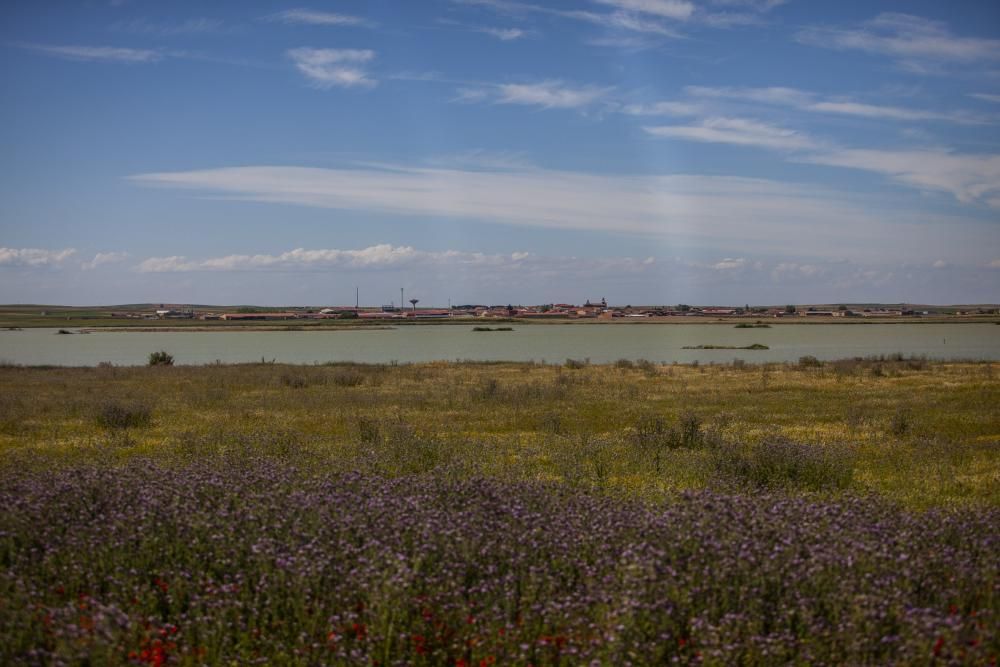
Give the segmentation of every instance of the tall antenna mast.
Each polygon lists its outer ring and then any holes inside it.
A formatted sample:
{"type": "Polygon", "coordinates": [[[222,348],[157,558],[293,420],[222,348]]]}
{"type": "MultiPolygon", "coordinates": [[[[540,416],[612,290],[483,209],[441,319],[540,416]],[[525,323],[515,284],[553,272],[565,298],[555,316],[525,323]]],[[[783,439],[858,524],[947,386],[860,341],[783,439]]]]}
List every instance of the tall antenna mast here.
{"type": "Polygon", "coordinates": [[[405,301],[404,300],[404,288],[401,287],[400,290],[401,295],[400,306],[400,310],[403,310],[405,301]]]}
{"type": "Polygon", "coordinates": [[[359,307],[359,287],[356,286],[356,309],[360,308],[359,307]]]}

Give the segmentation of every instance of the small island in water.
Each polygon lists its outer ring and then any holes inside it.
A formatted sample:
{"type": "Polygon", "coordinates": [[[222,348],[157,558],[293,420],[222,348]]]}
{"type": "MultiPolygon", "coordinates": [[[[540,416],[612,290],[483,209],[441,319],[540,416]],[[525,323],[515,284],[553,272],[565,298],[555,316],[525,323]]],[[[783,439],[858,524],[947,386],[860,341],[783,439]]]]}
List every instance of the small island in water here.
{"type": "Polygon", "coordinates": [[[771,349],[766,345],[757,343],[746,346],[709,345],[685,346],[681,349],[698,350],[766,350],[771,349]]]}

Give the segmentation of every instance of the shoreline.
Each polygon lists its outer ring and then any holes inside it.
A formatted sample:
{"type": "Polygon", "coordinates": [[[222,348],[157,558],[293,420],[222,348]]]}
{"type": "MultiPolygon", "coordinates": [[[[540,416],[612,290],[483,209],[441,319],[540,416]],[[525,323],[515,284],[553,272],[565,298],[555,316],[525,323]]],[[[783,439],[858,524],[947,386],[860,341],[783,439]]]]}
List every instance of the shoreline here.
{"type": "Polygon", "coordinates": [[[180,325],[173,324],[153,325],[148,324],[126,325],[118,323],[88,323],[69,320],[59,323],[39,322],[3,323],[0,332],[14,332],[35,329],[74,329],[81,333],[106,333],[129,332],[139,333],[178,332],[206,333],[223,332],[328,332],[382,330],[391,330],[408,327],[491,326],[497,325],[512,326],[643,326],[660,325],[681,326],[704,325],[751,329],[756,327],[736,327],[740,324],[766,324],[770,327],[823,325],[854,326],[889,324],[931,325],[936,324],[1000,324],[1000,317],[994,316],[974,317],[898,318],[781,318],[753,320],[746,318],[686,318],[668,317],[607,320],[591,319],[570,319],[551,321],[508,319],[488,319],[409,321],[402,320],[389,323],[357,324],[294,324],[290,322],[278,324],[202,324],[180,325]]]}

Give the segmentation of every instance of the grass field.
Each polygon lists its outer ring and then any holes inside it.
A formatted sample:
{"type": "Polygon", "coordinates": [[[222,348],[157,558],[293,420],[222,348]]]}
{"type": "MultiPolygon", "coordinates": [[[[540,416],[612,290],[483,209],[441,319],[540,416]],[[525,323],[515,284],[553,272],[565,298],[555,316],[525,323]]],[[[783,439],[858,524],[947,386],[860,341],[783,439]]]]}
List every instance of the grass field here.
{"type": "Polygon", "coordinates": [[[812,478],[757,481],[766,485],[785,484],[817,490],[874,493],[913,508],[967,503],[1000,505],[1000,381],[994,364],[942,364],[918,360],[815,362],[801,364],[662,366],[627,362],[606,366],[567,364],[576,368],[522,364],[472,364],[287,366],[266,364],[149,368],[0,368],[0,447],[8,457],[25,451],[35,458],[84,456],[99,450],[123,459],[138,454],[169,458],[225,448],[236,442],[266,450],[271,442],[338,469],[362,468],[388,475],[428,471],[443,464],[477,474],[524,480],[553,480],[650,498],[721,483],[725,456],[752,459],[780,446],[831,454],[850,475],[832,484],[812,478]],[[101,416],[119,411],[141,416],[135,423],[111,424],[101,416]]]}
{"type": "Polygon", "coordinates": [[[292,366],[257,364],[192,367],[0,368],[0,662],[7,664],[421,664],[480,665],[503,664],[990,664],[1000,651],[997,547],[1000,542],[1000,384],[994,363],[939,363],[897,358],[780,365],[668,366],[623,361],[610,365],[457,364],[292,366]]]}

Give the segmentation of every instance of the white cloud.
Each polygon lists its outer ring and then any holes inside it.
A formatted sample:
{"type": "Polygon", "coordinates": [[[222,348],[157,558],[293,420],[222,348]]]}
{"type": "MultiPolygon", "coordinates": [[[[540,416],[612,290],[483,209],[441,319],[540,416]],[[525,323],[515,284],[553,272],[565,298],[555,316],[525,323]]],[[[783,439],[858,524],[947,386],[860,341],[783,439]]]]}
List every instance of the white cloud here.
{"type": "Polygon", "coordinates": [[[586,44],[593,46],[612,48],[634,51],[652,48],[657,45],[657,43],[644,37],[629,35],[615,35],[611,36],[598,37],[585,40],[586,44]]]}
{"type": "MultiPolygon", "coordinates": [[[[888,200],[760,179],[693,175],[603,175],[519,167],[462,169],[385,165],[374,167],[328,169],[273,166],[221,168],[197,171],[142,174],[131,178],[138,183],[219,195],[232,199],[434,219],[446,218],[531,227],[646,235],[740,252],[756,250],[825,256],[835,252],[883,258],[887,248],[931,261],[940,256],[940,247],[953,245],[957,226],[966,231],[969,249],[995,246],[995,226],[960,217],[938,216],[888,200]]],[[[185,258],[168,258],[175,262],[185,263],[185,258]]]]}
{"type": "Polygon", "coordinates": [[[77,252],[71,248],[56,251],[31,248],[18,249],[14,248],[0,247],[0,266],[31,267],[38,267],[59,265],[77,252]]]}
{"type": "Polygon", "coordinates": [[[748,265],[748,261],[744,258],[726,258],[716,263],[711,265],[712,269],[724,271],[743,269],[748,265]]]}
{"type": "Polygon", "coordinates": [[[317,87],[327,89],[335,86],[344,87],[374,87],[378,82],[370,78],[363,66],[375,57],[374,51],[365,49],[320,49],[303,47],[289,50],[288,54],[295,64],[296,68],[317,87]]]}
{"type": "Polygon", "coordinates": [[[110,264],[121,262],[129,256],[129,253],[123,252],[108,252],[106,253],[97,253],[92,260],[81,264],[81,268],[85,270],[93,270],[100,266],[110,264]]]}
{"type": "Polygon", "coordinates": [[[498,93],[496,100],[498,103],[540,106],[547,109],[552,108],[577,108],[589,105],[607,94],[612,89],[587,86],[576,88],[564,85],[561,81],[544,81],[539,83],[529,84],[501,84],[497,85],[498,93]]]}
{"type": "Polygon", "coordinates": [[[293,272],[303,271],[366,270],[383,271],[400,270],[415,271],[431,269],[486,269],[496,272],[512,271],[538,273],[565,271],[641,272],[655,265],[655,258],[605,257],[590,258],[560,257],[542,257],[527,252],[499,253],[492,254],[457,250],[431,251],[419,250],[409,246],[394,246],[387,243],[356,250],[328,249],[296,249],[278,254],[230,255],[199,260],[192,260],[179,256],[146,259],[134,268],[145,273],[260,271],[293,272]]]}
{"type": "Polygon", "coordinates": [[[732,99],[763,104],[788,107],[809,112],[909,121],[920,121],[925,120],[951,122],[962,124],[981,124],[997,120],[961,111],[936,111],[889,106],[867,104],[843,98],[822,98],[814,93],[793,88],[779,87],[750,88],[742,87],[710,87],[690,86],[685,89],[688,94],[696,97],[720,99],[732,99]]]}
{"type": "Polygon", "coordinates": [[[288,24],[297,24],[331,26],[353,26],[368,25],[367,21],[360,17],[324,11],[317,11],[299,8],[281,11],[266,18],[288,24]]]}
{"type": "Polygon", "coordinates": [[[939,150],[909,150],[838,149],[802,158],[804,162],[857,169],[884,174],[901,183],[924,190],[948,192],[962,203],[985,202],[994,208],[1000,208],[992,203],[1000,194],[1000,155],[978,154],[962,154],[939,150]]]}
{"type": "Polygon", "coordinates": [[[996,259],[987,264],[988,268],[996,269],[1000,269],[1000,259],[996,259]]]}
{"type": "Polygon", "coordinates": [[[648,104],[634,104],[626,105],[621,108],[622,113],[629,115],[642,116],[691,116],[699,114],[702,110],[700,106],[688,102],[668,101],[662,101],[648,104]]]}
{"type": "Polygon", "coordinates": [[[937,259],[932,264],[932,268],[937,269],[942,269],[950,267],[949,263],[941,259],[937,259]]]}
{"type": "Polygon", "coordinates": [[[889,106],[880,106],[848,101],[825,101],[808,105],[801,108],[810,111],[860,116],[865,117],[910,121],[931,120],[953,122],[963,124],[981,124],[987,122],[987,119],[963,112],[938,112],[889,106]]]}
{"type": "Polygon", "coordinates": [[[644,13],[670,19],[683,20],[690,18],[694,12],[695,8],[693,4],[685,0],[593,0],[597,3],[612,6],[624,11],[644,13]]]}
{"type": "Polygon", "coordinates": [[[1000,59],[1000,40],[957,36],[943,23],[901,13],[883,13],[857,27],[849,28],[815,27],[798,32],[797,39],[802,43],[827,48],[842,50],[856,50],[893,57],[903,62],[909,61],[919,66],[923,62],[973,63],[1000,59]]]}
{"type": "Polygon", "coordinates": [[[973,93],[975,94],[970,94],[971,97],[982,100],[991,102],[1000,103],[1000,94],[973,93]]]}
{"type": "Polygon", "coordinates": [[[517,28],[505,28],[481,27],[474,30],[478,32],[490,35],[502,41],[513,41],[525,37],[527,32],[517,28]]]}
{"type": "Polygon", "coordinates": [[[69,60],[101,62],[112,62],[130,64],[157,62],[164,58],[164,54],[156,50],[98,46],[60,45],[20,44],[21,47],[44,54],[69,60]]]}
{"type": "Polygon", "coordinates": [[[786,4],[789,0],[711,0],[711,4],[719,6],[743,7],[762,12],[767,12],[779,6],[786,4]]]}
{"type": "Polygon", "coordinates": [[[197,269],[197,264],[192,262],[188,262],[184,256],[170,256],[168,257],[159,257],[149,258],[140,263],[136,268],[142,272],[154,273],[167,272],[190,271],[197,269]]]}
{"type": "MultiPolygon", "coordinates": [[[[584,22],[613,31],[630,31],[676,38],[679,34],[658,20],[665,17],[661,14],[646,12],[651,18],[647,18],[634,11],[616,11],[607,13],[578,10],[564,10],[541,5],[503,0],[452,0],[453,3],[462,5],[484,7],[503,14],[516,14],[535,13],[584,22]]],[[[687,3],[674,3],[670,0],[645,0],[650,3],[661,2],[680,6],[687,3]]],[[[642,0],[620,0],[624,3],[642,2],[642,0]]],[[[613,0],[604,4],[619,4],[619,0],[613,0]]]]}
{"type": "Polygon", "coordinates": [[[468,103],[475,103],[487,101],[490,95],[486,89],[466,88],[461,88],[456,91],[456,96],[449,101],[455,102],[468,103]]]}
{"type": "MultiPolygon", "coordinates": [[[[656,137],[755,147],[792,153],[791,159],[801,162],[856,169],[883,174],[902,184],[926,191],[947,192],[965,204],[979,203],[1000,210],[1000,155],[959,153],[945,149],[869,149],[840,147],[832,143],[819,141],[799,132],[751,120],[710,116],[693,125],[646,126],[646,132],[656,137]]],[[[850,114],[893,119],[946,119],[957,122],[978,123],[981,119],[966,114],[917,111],[893,107],[882,107],[850,102],[817,101],[813,93],[785,88],[689,88],[688,92],[698,97],[735,98],[770,104],[786,104],[810,111],[850,114]]]]}
{"type": "Polygon", "coordinates": [[[818,144],[807,136],[796,131],[747,119],[718,117],[703,119],[698,125],[674,126],[657,126],[643,127],[646,132],[656,137],[665,138],[672,138],[710,143],[720,143],[789,151],[817,148],[818,144]]]}
{"type": "MultiPolygon", "coordinates": [[[[689,0],[590,0],[594,4],[610,7],[607,12],[557,8],[541,4],[534,4],[512,0],[451,0],[454,4],[486,8],[505,15],[519,15],[535,13],[588,23],[612,32],[623,31],[634,32],[663,37],[678,38],[683,36],[672,25],[691,22],[718,28],[727,28],[744,25],[757,25],[763,23],[759,16],[782,4],[786,0],[715,0],[710,4],[746,10],[714,12],[689,0]]],[[[627,48],[645,48],[649,44],[632,40],[623,41],[620,36],[612,35],[586,41],[597,46],[615,46],[627,48]]]]}

